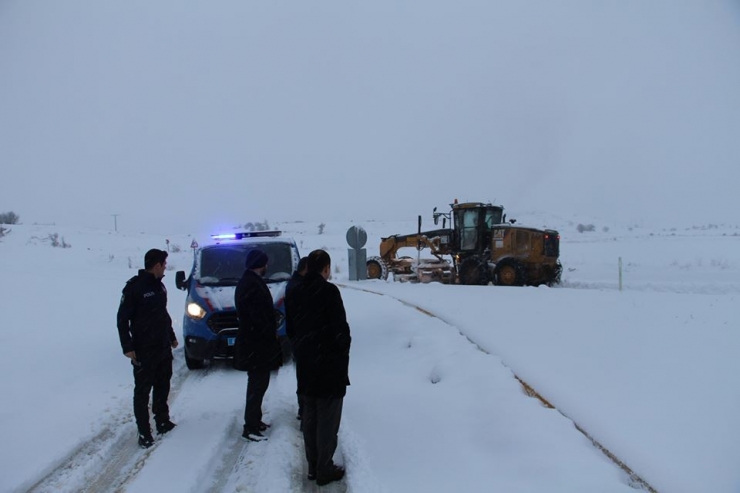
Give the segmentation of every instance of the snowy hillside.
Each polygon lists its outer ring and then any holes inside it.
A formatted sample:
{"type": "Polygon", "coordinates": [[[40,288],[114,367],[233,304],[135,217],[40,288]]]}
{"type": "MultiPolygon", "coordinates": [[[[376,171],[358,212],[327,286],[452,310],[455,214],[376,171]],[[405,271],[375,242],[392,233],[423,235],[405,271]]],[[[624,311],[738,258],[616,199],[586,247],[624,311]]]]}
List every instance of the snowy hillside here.
{"type": "MultiPolygon", "coordinates": [[[[291,222],[273,224],[295,238],[302,254],[325,247],[335,260],[334,281],[341,286],[353,335],[350,375],[337,459],[347,467],[347,479],[327,491],[375,492],[386,491],[628,492],[638,488],[667,492],[734,492],[740,487],[737,408],[740,404],[737,309],[740,292],[740,230],[734,225],[704,225],[678,230],[613,225],[579,218],[559,219],[535,213],[517,218],[523,223],[560,229],[564,284],[555,288],[517,288],[404,284],[380,281],[350,282],[347,278],[346,229],[355,223],[368,231],[368,255],[376,254],[380,236],[415,231],[415,221],[327,223],[321,235],[317,223],[291,222]],[[623,291],[618,290],[618,257],[623,258],[623,291]],[[594,231],[578,233],[577,225],[594,223],[594,231]],[[521,381],[540,397],[529,398],[521,381]]],[[[147,235],[58,226],[18,225],[0,240],[0,341],[7,352],[0,362],[2,404],[0,433],[6,445],[0,453],[0,491],[245,491],[264,492],[313,491],[317,487],[308,481],[296,414],[294,372],[290,365],[275,374],[265,400],[266,419],[272,423],[268,442],[244,444],[239,438],[247,376],[219,362],[203,371],[187,371],[180,349],[176,350],[171,410],[178,427],[145,453],[136,446],[131,404],[133,377],[116,338],[115,315],[122,285],[142,265],[144,252],[151,247],[182,249],[170,254],[168,275],[169,307],[179,339],[185,295],[174,287],[174,271],[190,268],[190,241],[207,242],[205,235],[147,235]],[[70,248],[52,248],[48,236],[56,233],[70,248]]]]}
{"type": "Polygon", "coordinates": [[[174,327],[181,343],[185,293],[175,288],[175,272],[191,270],[194,243],[249,221],[263,221],[295,238],[301,254],[324,247],[334,258],[333,276],[343,295],[352,332],[350,375],[337,455],[348,476],[325,491],[367,492],[594,493],[645,491],[668,493],[740,493],[740,357],[740,226],[737,221],[740,142],[740,4],[737,0],[393,1],[192,2],[3,0],[0,11],[0,215],[15,210],[23,223],[0,231],[0,492],[200,492],[278,493],[318,490],[309,480],[296,416],[295,367],[287,365],[274,375],[265,399],[265,419],[271,423],[268,442],[244,444],[239,437],[247,377],[221,361],[194,372],[187,369],[181,344],[175,351],[171,414],[178,427],[147,452],[137,448],[132,411],[133,372],[119,345],[115,317],[124,283],[143,266],[144,253],[152,247],[170,250],[166,284],[174,327]],[[430,212],[455,200],[500,203],[516,224],[559,230],[563,282],[555,287],[519,288],[349,280],[346,230],[353,225],[366,229],[368,256],[377,255],[380,238],[417,231],[417,213],[423,216],[422,230],[435,229],[430,212]]]}

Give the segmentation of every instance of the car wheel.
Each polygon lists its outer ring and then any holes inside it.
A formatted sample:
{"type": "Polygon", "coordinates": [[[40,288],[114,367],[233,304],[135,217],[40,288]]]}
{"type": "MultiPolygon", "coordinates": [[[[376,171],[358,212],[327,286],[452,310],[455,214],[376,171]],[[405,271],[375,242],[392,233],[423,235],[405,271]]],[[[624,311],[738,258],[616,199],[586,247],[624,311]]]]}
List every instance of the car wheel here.
{"type": "Polygon", "coordinates": [[[187,368],[191,370],[203,369],[204,367],[204,360],[200,359],[194,359],[189,357],[186,350],[184,354],[185,354],[185,360],[187,368]]]}
{"type": "Polygon", "coordinates": [[[290,362],[293,356],[292,351],[292,347],[288,338],[286,337],[280,337],[279,339],[281,347],[283,362],[284,365],[290,362]]]}

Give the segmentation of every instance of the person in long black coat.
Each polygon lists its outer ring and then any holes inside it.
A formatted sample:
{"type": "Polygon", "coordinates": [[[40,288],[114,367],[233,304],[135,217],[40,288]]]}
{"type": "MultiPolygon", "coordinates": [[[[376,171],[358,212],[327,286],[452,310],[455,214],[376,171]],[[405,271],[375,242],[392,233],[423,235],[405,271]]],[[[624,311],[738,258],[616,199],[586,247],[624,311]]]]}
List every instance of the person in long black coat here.
{"type": "MultiPolygon", "coordinates": [[[[302,282],[307,271],[307,257],[302,257],[300,259],[295,272],[293,273],[291,278],[286,285],[284,297],[287,300],[294,288],[302,282]]],[[[289,319],[286,316],[286,334],[290,343],[294,362],[295,364],[295,348],[294,344],[295,336],[294,331],[289,319]]],[[[302,404],[300,394],[296,392],[297,396],[298,410],[297,419],[302,420],[302,404]]],[[[296,364],[296,372],[297,370],[297,362],[296,364]]]]}
{"type": "Polygon", "coordinates": [[[235,305],[239,321],[239,325],[235,343],[234,368],[248,372],[248,380],[244,418],[244,428],[242,436],[248,440],[259,441],[267,439],[262,433],[268,426],[262,420],[262,403],[269,384],[271,371],[278,369],[282,363],[282,353],[277,334],[277,327],[272,296],[263,278],[267,270],[268,256],[258,248],[247,253],[246,269],[235,290],[235,305]]]}
{"type": "MultiPolygon", "coordinates": [[[[307,271],[307,257],[301,257],[295,271],[292,275],[290,280],[287,283],[285,289],[285,297],[287,298],[292,291],[295,286],[302,282],[307,271]]],[[[287,332],[287,326],[286,329],[287,332]]]]}
{"type": "Polygon", "coordinates": [[[337,446],[337,437],[341,419],[343,401],[349,381],[349,359],[351,336],[341,295],[337,287],[328,281],[331,274],[331,258],[325,250],[315,250],[308,255],[307,273],[302,281],[286,297],[287,322],[291,328],[297,368],[298,391],[303,405],[302,426],[308,466],[308,479],[316,479],[320,486],[344,477],[344,470],[332,462],[337,446]]]}

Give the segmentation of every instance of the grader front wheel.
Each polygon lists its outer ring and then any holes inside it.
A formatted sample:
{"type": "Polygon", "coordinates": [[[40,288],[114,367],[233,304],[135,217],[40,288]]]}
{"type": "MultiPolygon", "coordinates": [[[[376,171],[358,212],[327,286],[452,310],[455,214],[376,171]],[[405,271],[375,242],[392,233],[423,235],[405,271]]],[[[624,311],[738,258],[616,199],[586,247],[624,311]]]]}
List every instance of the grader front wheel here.
{"type": "Polygon", "coordinates": [[[380,257],[371,257],[366,261],[367,271],[367,279],[387,279],[388,273],[387,267],[383,261],[380,257]]]}

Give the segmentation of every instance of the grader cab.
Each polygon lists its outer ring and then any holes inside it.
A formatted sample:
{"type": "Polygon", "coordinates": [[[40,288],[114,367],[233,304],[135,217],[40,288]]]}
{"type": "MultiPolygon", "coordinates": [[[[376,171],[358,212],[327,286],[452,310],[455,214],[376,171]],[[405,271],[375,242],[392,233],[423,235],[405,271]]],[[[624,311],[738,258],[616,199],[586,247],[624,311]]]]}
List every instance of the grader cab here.
{"type": "Polygon", "coordinates": [[[471,285],[485,285],[489,283],[512,286],[550,284],[559,283],[562,269],[559,259],[559,235],[557,231],[515,226],[515,220],[506,221],[503,206],[479,203],[460,203],[454,202],[449,212],[432,211],[435,224],[441,219],[443,228],[422,232],[420,216],[418,232],[414,234],[388,236],[381,239],[379,256],[367,259],[368,279],[386,279],[390,273],[397,281],[426,282],[435,281],[471,285]],[[416,248],[417,256],[399,256],[399,249],[416,248]],[[421,258],[421,250],[428,250],[434,258],[421,258]],[[451,227],[446,229],[447,221],[451,227]]]}

